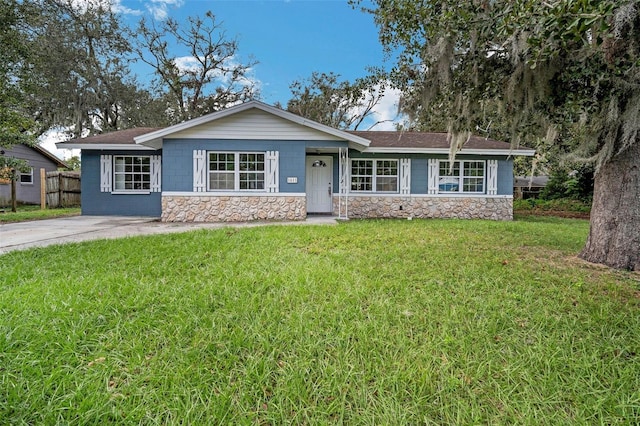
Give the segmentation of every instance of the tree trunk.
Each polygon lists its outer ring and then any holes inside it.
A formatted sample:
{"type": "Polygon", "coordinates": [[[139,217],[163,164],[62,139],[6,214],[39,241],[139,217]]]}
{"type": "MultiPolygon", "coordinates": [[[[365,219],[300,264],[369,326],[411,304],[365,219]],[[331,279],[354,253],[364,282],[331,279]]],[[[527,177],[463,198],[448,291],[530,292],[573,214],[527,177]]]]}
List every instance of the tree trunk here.
{"type": "Polygon", "coordinates": [[[614,268],[628,270],[640,271],[640,141],[600,168],[595,177],[593,202],[591,211],[590,230],[586,245],[580,254],[581,258],[590,262],[604,264],[614,268]]]}

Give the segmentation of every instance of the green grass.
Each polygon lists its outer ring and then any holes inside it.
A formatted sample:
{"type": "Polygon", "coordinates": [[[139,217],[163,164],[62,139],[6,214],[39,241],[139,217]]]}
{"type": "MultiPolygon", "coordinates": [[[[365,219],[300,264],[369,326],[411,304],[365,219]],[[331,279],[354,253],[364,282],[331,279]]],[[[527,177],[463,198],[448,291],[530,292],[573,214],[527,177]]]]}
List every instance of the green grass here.
{"type": "Polygon", "coordinates": [[[207,231],[83,243],[34,249],[0,256],[0,419],[9,424],[636,424],[640,419],[640,276],[585,264],[573,257],[586,240],[588,221],[529,217],[512,222],[439,220],[389,221],[353,221],[335,226],[283,226],[207,231]]]}
{"type": "Polygon", "coordinates": [[[17,212],[11,212],[11,207],[3,207],[4,212],[0,212],[0,223],[22,222],[26,221],[48,219],[59,217],[74,216],[80,214],[80,207],[72,208],[40,209],[40,206],[28,205],[22,205],[17,207],[17,212]]]}

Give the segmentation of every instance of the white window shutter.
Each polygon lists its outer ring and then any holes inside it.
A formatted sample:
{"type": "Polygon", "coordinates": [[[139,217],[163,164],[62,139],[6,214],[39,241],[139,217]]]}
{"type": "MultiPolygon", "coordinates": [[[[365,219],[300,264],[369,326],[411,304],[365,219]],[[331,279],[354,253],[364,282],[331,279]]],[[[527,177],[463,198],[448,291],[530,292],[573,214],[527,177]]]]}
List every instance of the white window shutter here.
{"type": "Polygon", "coordinates": [[[151,184],[150,188],[151,192],[161,192],[161,155],[151,155],[151,170],[150,168],[151,175],[151,184]]]}
{"type": "Polygon", "coordinates": [[[411,182],[411,160],[408,158],[401,158],[400,161],[400,194],[404,194],[406,195],[410,194],[411,182]]]}
{"type": "Polygon", "coordinates": [[[438,160],[433,158],[428,160],[428,194],[438,194],[438,179],[439,169],[438,160]]]}
{"type": "Polygon", "coordinates": [[[112,168],[112,155],[100,155],[100,182],[101,192],[112,192],[112,181],[113,177],[112,168]]]}
{"type": "Polygon", "coordinates": [[[498,164],[498,160],[487,160],[487,195],[497,195],[497,184],[498,164]]]}
{"type": "Polygon", "coordinates": [[[266,181],[265,183],[267,192],[275,193],[279,192],[279,151],[267,151],[265,155],[265,169],[266,181]]]}
{"type": "Polygon", "coordinates": [[[205,192],[207,188],[206,182],[207,180],[207,171],[206,150],[193,150],[193,192],[205,192]]]}

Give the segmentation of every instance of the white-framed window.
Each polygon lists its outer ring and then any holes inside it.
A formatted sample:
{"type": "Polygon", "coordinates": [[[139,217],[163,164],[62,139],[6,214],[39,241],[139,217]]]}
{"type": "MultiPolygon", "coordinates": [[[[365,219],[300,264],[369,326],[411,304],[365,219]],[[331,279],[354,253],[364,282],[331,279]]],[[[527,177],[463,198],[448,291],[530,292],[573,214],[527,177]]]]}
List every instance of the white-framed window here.
{"type": "Polygon", "coordinates": [[[485,175],[486,166],[485,161],[472,160],[474,161],[465,160],[453,161],[453,168],[450,161],[440,160],[438,163],[438,193],[485,193],[485,175]]]}
{"type": "Polygon", "coordinates": [[[113,185],[113,190],[117,192],[138,191],[150,191],[151,187],[151,156],[114,156],[113,159],[114,168],[113,173],[114,178],[113,185]]]}
{"type": "Polygon", "coordinates": [[[394,193],[398,192],[399,173],[398,160],[390,159],[351,159],[351,191],[360,192],[383,192],[394,193]]]}
{"type": "Polygon", "coordinates": [[[33,175],[34,169],[30,167],[28,172],[21,172],[19,178],[20,183],[22,184],[29,185],[33,185],[34,181],[33,179],[33,175]]]}
{"type": "Polygon", "coordinates": [[[128,155],[115,155],[105,154],[100,156],[100,191],[116,194],[138,193],[161,192],[161,155],[142,156],[128,155]]]}
{"type": "Polygon", "coordinates": [[[261,152],[252,152],[248,153],[240,152],[208,152],[208,191],[265,191],[265,153],[261,152]]]}

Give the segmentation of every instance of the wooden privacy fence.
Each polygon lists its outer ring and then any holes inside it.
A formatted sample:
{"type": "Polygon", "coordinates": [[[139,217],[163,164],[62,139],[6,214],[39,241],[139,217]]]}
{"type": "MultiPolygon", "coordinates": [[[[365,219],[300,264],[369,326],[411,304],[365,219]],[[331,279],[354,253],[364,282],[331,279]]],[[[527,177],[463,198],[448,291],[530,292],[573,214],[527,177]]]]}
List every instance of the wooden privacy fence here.
{"type": "Polygon", "coordinates": [[[50,208],[63,207],[79,206],[81,202],[80,195],[81,195],[80,172],[76,171],[52,171],[46,173],[46,183],[43,187],[46,198],[46,206],[50,208]]]}

